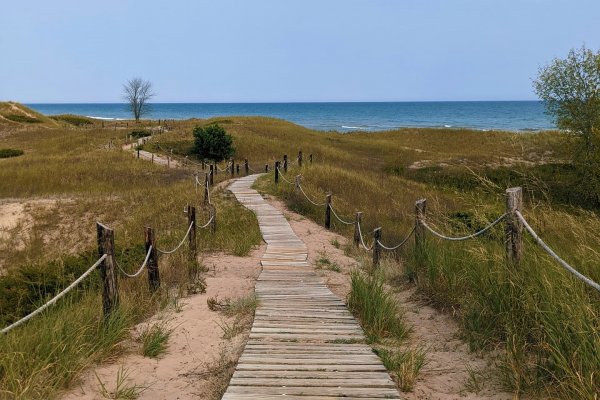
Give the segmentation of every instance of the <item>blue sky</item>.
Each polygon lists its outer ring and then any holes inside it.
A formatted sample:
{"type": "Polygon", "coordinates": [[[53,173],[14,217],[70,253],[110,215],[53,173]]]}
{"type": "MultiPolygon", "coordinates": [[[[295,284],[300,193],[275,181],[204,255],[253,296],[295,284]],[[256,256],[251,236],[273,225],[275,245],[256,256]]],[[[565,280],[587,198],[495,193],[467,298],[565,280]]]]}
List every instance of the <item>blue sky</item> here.
{"type": "Polygon", "coordinates": [[[600,1],[596,0],[292,0],[145,1],[123,0],[83,1],[77,0],[28,1],[0,0],[0,99],[27,102],[120,102],[122,82],[138,75],[154,82],[157,102],[218,102],[516,100],[536,99],[530,85],[539,67],[583,44],[595,50],[600,47],[600,1]]]}

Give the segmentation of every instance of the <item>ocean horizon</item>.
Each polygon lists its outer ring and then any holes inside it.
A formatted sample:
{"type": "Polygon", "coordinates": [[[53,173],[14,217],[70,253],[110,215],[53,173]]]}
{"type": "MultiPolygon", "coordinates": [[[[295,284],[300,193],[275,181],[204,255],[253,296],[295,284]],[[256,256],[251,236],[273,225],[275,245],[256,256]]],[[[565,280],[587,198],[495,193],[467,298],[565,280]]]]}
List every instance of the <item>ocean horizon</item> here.
{"type": "MultiPolygon", "coordinates": [[[[539,101],[424,101],[420,102],[352,102],[242,103],[150,103],[150,112],[144,117],[150,119],[176,119],[205,118],[235,116],[264,116],[284,119],[311,129],[323,131],[382,131],[407,127],[464,128],[480,130],[533,131],[556,129],[554,123],[544,112],[544,105],[539,101]]],[[[73,114],[106,120],[132,119],[125,103],[28,103],[27,106],[45,115],[73,114]]]]}

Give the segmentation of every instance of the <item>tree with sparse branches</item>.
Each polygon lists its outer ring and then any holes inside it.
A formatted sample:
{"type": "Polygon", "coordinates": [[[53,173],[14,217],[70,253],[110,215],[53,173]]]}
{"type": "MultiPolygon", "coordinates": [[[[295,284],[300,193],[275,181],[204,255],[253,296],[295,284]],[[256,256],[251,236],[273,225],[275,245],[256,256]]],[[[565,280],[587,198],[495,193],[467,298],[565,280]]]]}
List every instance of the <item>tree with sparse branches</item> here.
{"type": "Polygon", "coordinates": [[[581,185],[585,195],[591,195],[596,202],[600,203],[600,51],[595,53],[584,46],[579,49],[572,49],[565,59],[555,59],[548,65],[540,69],[537,79],[533,83],[534,91],[544,103],[548,114],[553,116],[558,127],[567,131],[579,138],[577,150],[574,155],[574,163],[579,166],[582,173],[581,185]]]}
{"type": "Polygon", "coordinates": [[[123,86],[123,97],[127,102],[129,108],[137,123],[141,117],[149,112],[149,106],[148,101],[155,95],[152,91],[152,82],[138,78],[129,79],[123,86]]]}

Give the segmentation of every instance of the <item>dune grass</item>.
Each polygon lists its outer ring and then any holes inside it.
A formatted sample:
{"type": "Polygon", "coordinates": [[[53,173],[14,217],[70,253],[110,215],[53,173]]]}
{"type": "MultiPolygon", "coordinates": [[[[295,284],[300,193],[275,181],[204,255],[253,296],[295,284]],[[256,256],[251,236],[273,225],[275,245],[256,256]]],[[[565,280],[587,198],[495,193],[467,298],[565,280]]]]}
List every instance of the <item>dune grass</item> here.
{"type": "MultiPolygon", "coordinates": [[[[0,132],[0,147],[19,147],[27,152],[21,157],[2,160],[0,171],[0,197],[4,199],[0,206],[6,203],[24,204],[28,218],[0,238],[2,274],[0,278],[0,320],[3,326],[19,318],[46,301],[89,267],[97,258],[95,221],[101,221],[115,230],[115,256],[122,267],[129,272],[137,270],[144,257],[143,227],[155,227],[158,247],[171,250],[187,231],[187,216],[182,212],[187,204],[196,205],[198,225],[205,224],[209,213],[201,205],[201,193],[196,192],[193,176],[197,171],[189,169],[169,169],[136,159],[130,153],[119,150],[128,129],[124,122],[117,130],[92,126],[84,130],[41,127],[36,130],[6,130],[0,132]],[[115,147],[106,146],[111,139],[115,147]]],[[[107,322],[103,320],[98,272],[94,272],[81,286],[45,312],[0,338],[0,398],[53,398],[63,389],[69,386],[83,369],[118,353],[132,326],[190,293],[203,288],[202,265],[188,259],[187,243],[176,254],[159,257],[162,288],[150,294],[145,273],[133,281],[120,278],[120,306],[107,322]]],[[[212,191],[212,200],[217,212],[217,232],[213,235],[206,229],[197,231],[198,252],[223,251],[243,256],[261,240],[254,214],[237,203],[220,188],[212,191]]],[[[155,344],[164,343],[163,337],[149,341],[155,344]]],[[[227,176],[219,176],[218,182],[227,176]]]]}

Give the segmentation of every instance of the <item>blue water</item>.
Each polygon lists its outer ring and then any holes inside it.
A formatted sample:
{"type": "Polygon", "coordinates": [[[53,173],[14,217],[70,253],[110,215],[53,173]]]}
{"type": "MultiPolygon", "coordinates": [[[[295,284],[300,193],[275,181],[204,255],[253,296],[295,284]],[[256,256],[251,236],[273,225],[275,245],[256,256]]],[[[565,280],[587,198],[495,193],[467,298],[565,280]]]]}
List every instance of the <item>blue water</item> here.
{"type": "MultiPolygon", "coordinates": [[[[555,128],[550,118],[544,114],[543,104],[536,101],[476,101],[472,102],[398,102],[356,103],[155,103],[151,105],[152,110],[145,118],[158,119],[173,119],[206,118],[218,116],[267,116],[285,119],[306,127],[323,131],[334,130],[343,132],[364,130],[369,131],[386,130],[401,127],[443,127],[504,130],[514,131],[551,129],[555,128]]],[[[28,106],[46,115],[59,114],[75,114],[100,118],[115,119],[130,119],[131,115],[124,104],[28,104],[28,106]]]]}

